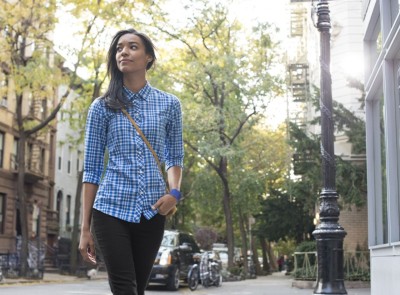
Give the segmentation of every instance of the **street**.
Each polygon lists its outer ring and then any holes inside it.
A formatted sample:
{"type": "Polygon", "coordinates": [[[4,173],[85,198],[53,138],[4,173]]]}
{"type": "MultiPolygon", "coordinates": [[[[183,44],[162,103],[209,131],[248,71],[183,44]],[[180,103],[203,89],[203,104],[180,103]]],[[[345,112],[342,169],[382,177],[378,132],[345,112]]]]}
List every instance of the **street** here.
{"type": "MultiPolygon", "coordinates": [[[[167,291],[163,288],[159,286],[150,286],[146,292],[146,295],[155,295],[188,294],[209,295],[218,294],[241,295],[307,295],[313,294],[313,289],[300,289],[291,287],[292,279],[281,274],[274,274],[269,276],[259,277],[256,279],[233,282],[223,282],[222,287],[215,287],[203,288],[200,284],[197,290],[192,292],[187,286],[182,286],[178,292],[167,291]]],[[[61,283],[50,283],[46,284],[38,283],[28,283],[12,285],[0,285],[0,295],[69,295],[73,294],[78,295],[111,295],[107,280],[103,279],[98,280],[79,280],[61,283]]],[[[370,289],[347,289],[348,295],[370,295],[370,289]]]]}

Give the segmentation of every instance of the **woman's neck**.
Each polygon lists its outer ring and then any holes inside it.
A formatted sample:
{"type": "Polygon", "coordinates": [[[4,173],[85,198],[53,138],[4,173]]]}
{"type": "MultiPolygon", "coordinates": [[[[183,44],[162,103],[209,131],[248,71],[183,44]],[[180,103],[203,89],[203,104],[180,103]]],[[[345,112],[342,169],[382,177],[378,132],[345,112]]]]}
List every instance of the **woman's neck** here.
{"type": "Polygon", "coordinates": [[[139,92],[142,88],[146,85],[147,81],[145,76],[138,78],[137,76],[135,77],[124,76],[123,80],[124,86],[128,88],[130,90],[135,93],[139,92]]]}

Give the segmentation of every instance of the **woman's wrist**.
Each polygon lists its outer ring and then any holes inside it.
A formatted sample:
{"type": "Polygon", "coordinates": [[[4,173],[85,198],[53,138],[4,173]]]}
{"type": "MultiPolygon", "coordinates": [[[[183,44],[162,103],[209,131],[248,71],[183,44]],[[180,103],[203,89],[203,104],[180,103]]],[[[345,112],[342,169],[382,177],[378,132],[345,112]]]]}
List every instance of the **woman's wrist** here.
{"type": "Polygon", "coordinates": [[[171,196],[175,197],[175,198],[177,201],[178,202],[180,201],[182,197],[181,192],[177,189],[171,189],[169,193],[171,196]]]}

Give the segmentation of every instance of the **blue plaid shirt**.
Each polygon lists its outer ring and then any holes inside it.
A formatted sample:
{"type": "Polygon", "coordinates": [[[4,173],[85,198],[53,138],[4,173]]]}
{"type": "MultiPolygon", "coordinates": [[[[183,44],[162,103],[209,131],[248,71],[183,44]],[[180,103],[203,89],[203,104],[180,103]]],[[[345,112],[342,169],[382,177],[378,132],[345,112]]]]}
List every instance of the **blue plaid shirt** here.
{"type": "MultiPolygon", "coordinates": [[[[150,208],[166,192],[166,185],[151,152],[126,116],[120,111],[114,111],[107,107],[104,100],[98,98],[90,106],[86,124],[84,170],[83,181],[99,185],[93,208],[107,214],[126,221],[138,223],[142,214],[148,219],[152,218],[157,213],[150,208]],[[104,156],[107,147],[109,156],[104,178],[101,180],[104,164],[104,156]]],[[[182,114],[179,100],[174,96],[154,88],[149,83],[136,94],[124,87],[124,93],[133,103],[127,110],[143,132],[167,170],[173,166],[183,166],[182,114]]]]}

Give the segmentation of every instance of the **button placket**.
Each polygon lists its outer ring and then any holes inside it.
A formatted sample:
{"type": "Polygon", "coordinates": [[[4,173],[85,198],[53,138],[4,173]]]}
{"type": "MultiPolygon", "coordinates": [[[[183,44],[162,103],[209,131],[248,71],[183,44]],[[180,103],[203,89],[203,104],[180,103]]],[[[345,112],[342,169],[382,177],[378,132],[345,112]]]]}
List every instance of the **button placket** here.
{"type": "MultiPolygon", "coordinates": [[[[144,171],[145,169],[144,148],[146,148],[144,143],[142,139],[138,133],[137,136],[137,165],[138,171],[137,169],[138,179],[138,187],[139,197],[142,201],[145,197],[145,175],[144,171]]],[[[140,121],[139,119],[138,122],[140,121]]]]}

